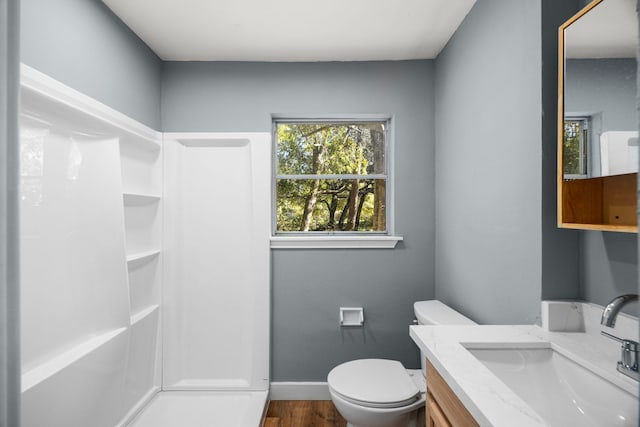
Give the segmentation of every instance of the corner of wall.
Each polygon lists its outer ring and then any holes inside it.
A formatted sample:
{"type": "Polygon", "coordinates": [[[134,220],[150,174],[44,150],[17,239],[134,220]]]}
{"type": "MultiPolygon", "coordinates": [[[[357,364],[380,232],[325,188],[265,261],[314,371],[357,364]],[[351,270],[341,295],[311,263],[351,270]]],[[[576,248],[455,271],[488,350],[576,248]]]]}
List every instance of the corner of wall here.
{"type": "Polygon", "coordinates": [[[542,253],[541,296],[542,300],[563,298],[576,299],[579,294],[579,232],[572,230],[564,230],[557,228],[557,194],[556,189],[557,159],[557,100],[558,86],[557,82],[558,62],[558,27],[580,9],[581,0],[543,0],[541,12],[542,72],[542,157],[541,161],[542,177],[542,253]]]}
{"type": "Polygon", "coordinates": [[[155,129],[160,129],[160,93],[162,60],[101,1],[60,0],[53,2],[30,0],[21,0],[21,61],[57,80],[155,129]]]}

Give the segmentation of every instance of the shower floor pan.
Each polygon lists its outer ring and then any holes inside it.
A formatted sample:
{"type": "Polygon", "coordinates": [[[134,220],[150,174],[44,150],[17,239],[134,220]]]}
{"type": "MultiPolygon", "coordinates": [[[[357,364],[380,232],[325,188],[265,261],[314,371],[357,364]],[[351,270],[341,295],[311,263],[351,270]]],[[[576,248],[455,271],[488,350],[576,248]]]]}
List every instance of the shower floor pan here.
{"type": "Polygon", "coordinates": [[[143,410],[129,423],[127,427],[259,427],[267,400],[267,391],[261,391],[252,392],[244,391],[215,392],[197,391],[165,391],[157,394],[143,410]]]}

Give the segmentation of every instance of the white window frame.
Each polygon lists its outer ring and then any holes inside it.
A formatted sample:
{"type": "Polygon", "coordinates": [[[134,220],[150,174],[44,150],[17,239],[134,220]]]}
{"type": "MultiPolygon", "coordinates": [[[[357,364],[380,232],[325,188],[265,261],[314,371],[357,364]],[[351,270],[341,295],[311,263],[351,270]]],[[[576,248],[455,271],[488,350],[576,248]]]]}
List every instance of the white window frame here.
{"type": "Polygon", "coordinates": [[[272,205],[271,212],[272,220],[271,249],[356,248],[376,248],[387,249],[394,248],[403,237],[395,234],[394,223],[394,213],[395,201],[394,197],[393,150],[393,142],[394,138],[393,125],[394,121],[392,115],[374,114],[356,114],[352,115],[272,115],[272,205]],[[276,157],[277,143],[276,127],[278,123],[310,123],[314,122],[341,123],[367,122],[368,121],[385,122],[386,168],[386,231],[380,232],[368,232],[364,231],[348,232],[296,232],[276,233],[276,205],[277,155],[276,157]]]}
{"type": "Polygon", "coordinates": [[[580,169],[586,172],[583,174],[564,174],[564,179],[583,179],[591,176],[591,157],[592,155],[591,150],[592,128],[592,117],[587,115],[582,114],[580,115],[566,115],[563,121],[571,121],[582,122],[582,136],[580,140],[579,155],[580,169]]]}

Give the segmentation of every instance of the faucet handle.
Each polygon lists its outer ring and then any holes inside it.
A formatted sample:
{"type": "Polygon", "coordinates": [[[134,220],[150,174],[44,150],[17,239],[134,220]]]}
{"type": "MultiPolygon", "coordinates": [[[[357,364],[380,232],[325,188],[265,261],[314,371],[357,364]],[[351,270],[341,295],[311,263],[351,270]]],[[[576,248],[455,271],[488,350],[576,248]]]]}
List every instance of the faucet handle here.
{"type": "Polygon", "coordinates": [[[613,335],[605,331],[601,331],[601,335],[614,340],[624,345],[625,341],[629,341],[613,335]]]}
{"type": "Polygon", "coordinates": [[[622,344],[622,349],[628,351],[633,351],[637,352],[638,350],[638,346],[640,346],[640,343],[637,342],[632,340],[627,339],[623,339],[613,335],[605,331],[601,331],[601,334],[622,344]]]}
{"type": "Polygon", "coordinates": [[[637,381],[639,372],[638,369],[638,342],[630,340],[623,340],[621,351],[621,360],[618,364],[618,370],[622,372],[622,370],[635,372],[637,381]]]}
{"type": "Polygon", "coordinates": [[[640,344],[637,342],[632,340],[622,339],[604,331],[601,331],[601,334],[622,344],[621,349],[621,359],[617,364],[617,370],[621,373],[634,379],[640,382],[640,373],[638,367],[638,348],[640,344]]]}

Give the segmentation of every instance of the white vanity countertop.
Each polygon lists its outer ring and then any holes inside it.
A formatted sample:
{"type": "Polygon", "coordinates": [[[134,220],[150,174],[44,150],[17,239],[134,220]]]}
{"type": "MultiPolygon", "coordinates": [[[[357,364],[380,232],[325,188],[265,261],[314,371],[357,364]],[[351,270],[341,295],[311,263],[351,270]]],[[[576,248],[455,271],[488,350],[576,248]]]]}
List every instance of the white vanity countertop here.
{"type": "Polygon", "coordinates": [[[616,364],[620,355],[620,344],[597,334],[580,332],[548,332],[537,326],[463,325],[423,326],[410,326],[410,335],[472,415],[481,426],[542,426],[546,425],[543,419],[465,348],[551,348],[569,358],[577,361],[584,366],[634,395],[638,396],[638,384],[633,380],[616,371],[616,364]]]}

